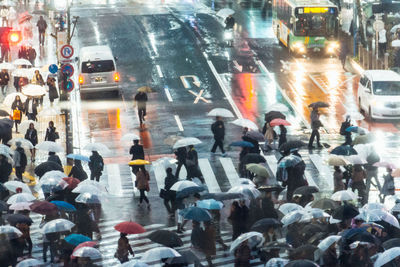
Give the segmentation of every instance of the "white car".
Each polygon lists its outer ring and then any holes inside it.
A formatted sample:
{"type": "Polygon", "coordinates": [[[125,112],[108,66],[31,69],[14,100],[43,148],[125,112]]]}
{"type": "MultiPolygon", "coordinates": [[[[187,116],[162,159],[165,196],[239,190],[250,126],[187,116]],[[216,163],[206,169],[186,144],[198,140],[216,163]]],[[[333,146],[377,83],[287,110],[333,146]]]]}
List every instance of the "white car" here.
{"type": "Polygon", "coordinates": [[[365,112],[366,115],[371,119],[400,119],[400,75],[394,71],[388,70],[366,70],[363,74],[360,79],[357,93],[360,110],[365,112]]]}

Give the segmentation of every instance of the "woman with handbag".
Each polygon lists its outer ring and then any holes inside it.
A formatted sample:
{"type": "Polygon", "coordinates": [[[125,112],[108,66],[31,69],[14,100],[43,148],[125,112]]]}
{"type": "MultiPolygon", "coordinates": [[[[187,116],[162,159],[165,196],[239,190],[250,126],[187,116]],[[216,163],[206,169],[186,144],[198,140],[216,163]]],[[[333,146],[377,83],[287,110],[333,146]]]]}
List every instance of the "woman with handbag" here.
{"type": "Polygon", "coordinates": [[[38,142],[37,134],[37,130],[34,127],[34,123],[30,123],[25,135],[25,139],[29,140],[32,144],[34,146],[31,150],[30,148],[31,156],[31,162],[34,163],[35,161],[35,154],[36,150],[35,147],[38,142]]]}
{"type": "Polygon", "coordinates": [[[52,121],[49,122],[49,126],[46,130],[45,141],[51,141],[55,142],[57,138],[58,139],[59,139],[58,132],[56,132],[56,128],[54,126],[54,122],[52,121]]]}
{"type": "Polygon", "coordinates": [[[140,191],[140,197],[138,206],[140,207],[143,201],[144,200],[147,204],[147,208],[149,209],[152,207],[151,206],[147,197],[145,194],[145,191],[149,192],[149,182],[150,178],[149,174],[146,170],[144,166],[145,165],[141,165],[138,172],[136,174],[136,180],[135,184],[136,188],[140,191]]]}
{"type": "Polygon", "coordinates": [[[313,148],[313,143],[316,136],[317,143],[317,147],[322,149],[322,145],[320,143],[320,138],[319,129],[322,125],[322,124],[319,118],[320,116],[319,112],[317,107],[313,107],[312,111],[310,115],[312,132],[309,141],[308,148],[311,149],[313,148]]]}
{"type": "Polygon", "coordinates": [[[16,133],[20,133],[18,131],[18,124],[22,123],[21,122],[22,117],[22,113],[24,109],[24,105],[22,101],[21,100],[19,95],[18,94],[15,98],[14,102],[12,104],[11,109],[12,107],[13,120],[15,124],[16,132],[16,133]]]}

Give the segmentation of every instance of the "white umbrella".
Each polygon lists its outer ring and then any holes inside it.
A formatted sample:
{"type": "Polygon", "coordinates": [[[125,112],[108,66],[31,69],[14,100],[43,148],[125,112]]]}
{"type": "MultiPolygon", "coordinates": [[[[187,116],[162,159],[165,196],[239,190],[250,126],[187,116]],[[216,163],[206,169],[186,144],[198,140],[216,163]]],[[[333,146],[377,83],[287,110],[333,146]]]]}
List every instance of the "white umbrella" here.
{"type": "Polygon", "coordinates": [[[80,257],[89,258],[93,260],[98,259],[100,259],[102,256],[101,252],[97,249],[92,247],[82,247],[74,251],[72,255],[76,257],[80,257]]]}
{"type": "Polygon", "coordinates": [[[9,155],[13,155],[13,152],[10,147],[3,144],[0,144],[0,153],[1,155],[5,155],[5,154],[9,156],[9,155]]]}
{"type": "Polygon", "coordinates": [[[244,118],[240,118],[230,122],[233,124],[238,125],[236,126],[247,127],[248,129],[257,130],[258,130],[258,126],[252,121],[244,118]]]}
{"type": "Polygon", "coordinates": [[[59,191],[66,188],[68,185],[68,183],[61,178],[57,177],[50,177],[44,178],[42,177],[39,182],[39,185],[45,193],[50,193],[54,191],[52,190],[56,190],[59,191]]]}
{"type": "Polygon", "coordinates": [[[343,156],[344,160],[345,160],[354,165],[357,164],[358,164],[362,165],[367,163],[366,159],[364,158],[359,155],[353,155],[349,156],[343,156]]]}
{"type": "Polygon", "coordinates": [[[390,32],[395,33],[396,32],[399,27],[400,29],[400,24],[396,24],[398,25],[393,26],[390,31],[390,32]]]}
{"type": "Polygon", "coordinates": [[[27,85],[22,87],[22,92],[24,95],[36,97],[34,96],[41,96],[46,94],[46,90],[44,86],[37,85],[33,84],[29,84],[27,85]]]}
{"type": "Polygon", "coordinates": [[[332,200],[337,201],[345,201],[354,200],[358,198],[358,197],[355,193],[350,190],[342,190],[334,193],[331,197],[332,200]]]}
{"type": "Polygon", "coordinates": [[[398,221],[395,216],[391,214],[388,212],[384,212],[384,213],[381,217],[382,220],[386,222],[399,229],[400,229],[400,226],[398,221]]]}
{"type": "Polygon", "coordinates": [[[17,202],[19,203],[15,203],[11,205],[10,205],[9,209],[11,210],[15,210],[19,211],[24,210],[31,210],[30,205],[33,203],[31,202],[17,202]]]}
{"type": "Polygon", "coordinates": [[[302,221],[304,220],[315,219],[327,217],[330,217],[330,215],[323,210],[318,208],[308,208],[303,210],[306,211],[306,214],[303,216],[302,221]]]}
{"type": "Polygon", "coordinates": [[[324,251],[328,249],[329,247],[340,239],[341,239],[342,236],[338,235],[332,235],[330,236],[329,236],[324,239],[318,244],[318,248],[322,251],[324,251]]]}
{"type": "Polygon", "coordinates": [[[289,262],[289,260],[288,259],[278,258],[273,258],[269,259],[265,266],[266,267],[281,267],[286,266],[289,262]]]}
{"type": "Polygon", "coordinates": [[[44,109],[38,113],[38,116],[43,117],[47,117],[56,116],[62,113],[59,111],[61,110],[51,107],[44,109]]]}
{"type": "Polygon", "coordinates": [[[200,144],[203,142],[197,138],[193,137],[187,137],[179,140],[174,144],[173,148],[176,149],[181,147],[185,147],[191,145],[195,145],[200,144]]]}
{"type": "Polygon", "coordinates": [[[32,75],[31,74],[30,70],[25,68],[17,68],[19,69],[15,69],[12,71],[12,75],[15,77],[22,77],[30,79],[32,75]]]}
{"type": "Polygon", "coordinates": [[[158,261],[162,259],[172,258],[179,257],[182,255],[175,250],[171,248],[165,247],[157,247],[155,248],[147,250],[143,255],[142,254],[141,260],[145,262],[149,262],[158,261]]]}
{"type": "Polygon", "coordinates": [[[400,256],[400,247],[393,247],[383,252],[377,259],[374,264],[374,267],[378,267],[382,266],[396,258],[400,256]]]}
{"type": "Polygon", "coordinates": [[[41,180],[45,179],[54,178],[61,179],[66,177],[68,176],[64,173],[60,171],[54,170],[53,171],[49,171],[44,174],[41,178],[41,180]]]}
{"type": "Polygon", "coordinates": [[[386,211],[387,211],[387,210],[384,204],[382,203],[369,203],[365,204],[362,208],[364,210],[369,210],[380,209],[386,211]]]}
{"type": "Polygon", "coordinates": [[[50,233],[62,232],[66,231],[70,231],[75,225],[74,223],[68,220],[64,219],[55,219],[46,223],[43,227],[43,229],[42,229],[45,234],[50,233]]]}
{"type": "Polygon", "coordinates": [[[15,266],[17,267],[35,267],[44,265],[45,263],[39,260],[32,258],[28,258],[30,259],[26,259],[20,262],[15,266]]]}
{"type": "Polygon", "coordinates": [[[41,143],[40,143],[35,146],[37,149],[45,151],[58,153],[60,152],[64,152],[64,148],[59,144],[51,141],[45,141],[41,143]]]}
{"type": "Polygon", "coordinates": [[[229,110],[224,108],[213,108],[207,115],[207,116],[222,117],[232,118],[234,117],[233,113],[229,110]]]}
{"type": "Polygon", "coordinates": [[[189,187],[197,187],[199,186],[195,183],[191,181],[183,180],[185,181],[179,181],[173,184],[173,185],[170,189],[170,190],[174,191],[178,191],[177,192],[189,187]]]}
{"type": "Polygon", "coordinates": [[[100,196],[106,193],[97,187],[93,185],[89,185],[87,184],[81,185],[81,182],[76,188],[71,191],[74,193],[88,193],[100,196]]]}
{"type": "Polygon", "coordinates": [[[281,103],[275,103],[273,104],[267,108],[267,112],[272,111],[277,111],[285,113],[285,112],[289,112],[289,108],[285,105],[281,103]]]}
{"type": "Polygon", "coordinates": [[[32,66],[31,62],[28,61],[28,60],[22,58],[14,60],[13,64],[16,66],[32,66]]]}
{"type": "Polygon", "coordinates": [[[121,139],[121,141],[127,141],[140,140],[140,137],[136,134],[132,133],[128,133],[128,134],[123,135],[121,139]]]}
{"type": "Polygon", "coordinates": [[[11,70],[15,69],[15,66],[13,64],[6,62],[2,62],[4,63],[0,63],[0,68],[1,70],[5,69],[7,70],[11,70]]]}
{"type": "Polygon", "coordinates": [[[99,196],[94,194],[88,193],[82,193],[78,195],[75,200],[76,202],[88,204],[100,204],[101,202],[101,200],[99,196]]]}
{"type": "Polygon", "coordinates": [[[303,217],[308,213],[304,210],[296,210],[294,211],[289,213],[284,216],[281,220],[281,222],[285,225],[283,226],[287,226],[296,222],[298,222],[303,219],[303,217]]]}
{"type": "Polygon", "coordinates": [[[143,262],[139,261],[135,259],[134,259],[132,260],[131,260],[120,265],[119,267],[148,267],[149,265],[143,262]]]}
{"type": "Polygon", "coordinates": [[[26,193],[18,193],[13,195],[7,200],[7,204],[12,204],[20,202],[30,202],[36,200],[36,199],[32,194],[26,193]]]}
{"type": "Polygon", "coordinates": [[[299,210],[303,210],[304,208],[301,206],[297,204],[293,203],[284,203],[277,209],[280,211],[285,215],[291,212],[299,210]]]}
{"type": "Polygon", "coordinates": [[[86,144],[83,148],[83,150],[90,151],[96,151],[100,153],[110,153],[110,151],[108,147],[101,143],[88,143],[90,144],[86,144]]]}
{"type": "Polygon", "coordinates": [[[374,213],[374,210],[368,210],[360,209],[360,214],[359,214],[354,218],[356,219],[360,219],[366,222],[371,222],[380,221],[381,219],[380,212],[378,212],[374,213]]]}
{"type": "Polygon", "coordinates": [[[3,184],[8,190],[15,193],[17,188],[21,188],[23,193],[32,193],[29,187],[24,183],[19,181],[15,181],[15,180],[13,181],[9,181],[3,184]]]}
{"type": "Polygon", "coordinates": [[[14,138],[10,140],[6,143],[13,146],[16,146],[16,143],[20,143],[22,148],[29,149],[33,149],[34,147],[32,143],[28,140],[24,138],[14,138]]]}
{"type": "Polygon", "coordinates": [[[255,199],[261,195],[260,191],[253,186],[249,185],[238,185],[240,186],[235,186],[228,190],[228,193],[238,193],[242,194],[246,196],[250,199],[255,199]]]}
{"type": "Polygon", "coordinates": [[[247,240],[248,242],[248,246],[251,248],[262,244],[265,240],[265,239],[261,233],[257,232],[249,232],[242,234],[233,241],[230,246],[230,253],[234,253],[238,246],[239,248],[240,244],[247,240]]]}
{"type": "Polygon", "coordinates": [[[21,236],[22,236],[22,232],[18,229],[15,227],[7,225],[3,226],[0,226],[0,234],[4,235],[8,238],[6,239],[15,239],[21,236]]]}
{"type": "Polygon", "coordinates": [[[173,158],[169,157],[164,157],[157,159],[158,160],[152,162],[152,165],[162,165],[166,170],[166,168],[174,166],[176,164],[177,160],[173,158]]]}
{"type": "Polygon", "coordinates": [[[80,182],[78,186],[91,185],[96,187],[100,190],[104,192],[107,192],[107,190],[105,186],[99,182],[93,180],[87,179],[85,180],[81,182],[80,182]]]}
{"type": "Polygon", "coordinates": [[[229,8],[224,8],[220,10],[215,14],[218,16],[224,18],[229,17],[227,16],[232,15],[236,12],[235,11],[229,8]]]}
{"type": "Polygon", "coordinates": [[[24,102],[25,102],[27,98],[26,96],[21,93],[9,93],[11,94],[7,94],[7,95],[3,101],[3,104],[8,107],[11,108],[12,104],[14,101],[16,96],[18,95],[23,103],[24,102]]]}
{"type": "Polygon", "coordinates": [[[393,40],[391,44],[392,46],[393,47],[400,47],[400,40],[395,40],[394,41],[393,40]]]}

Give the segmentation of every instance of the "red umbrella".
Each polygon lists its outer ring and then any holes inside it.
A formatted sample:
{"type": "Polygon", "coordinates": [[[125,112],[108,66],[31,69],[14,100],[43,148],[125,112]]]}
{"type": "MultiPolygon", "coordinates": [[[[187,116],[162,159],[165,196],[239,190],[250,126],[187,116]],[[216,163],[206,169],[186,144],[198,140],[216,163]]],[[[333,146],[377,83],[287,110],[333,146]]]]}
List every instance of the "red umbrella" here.
{"type": "Polygon", "coordinates": [[[84,242],[75,247],[72,254],[71,255],[71,259],[77,258],[76,257],[72,255],[75,251],[82,247],[94,247],[98,245],[98,243],[94,241],[88,241],[84,242]]]}
{"type": "Polygon", "coordinates": [[[272,127],[282,125],[286,126],[290,126],[291,124],[289,122],[284,119],[278,118],[274,119],[270,122],[270,124],[272,127]]]}
{"type": "Polygon", "coordinates": [[[66,177],[62,179],[68,183],[68,184],[67,188],[69,189],[73,189],[77,187],[80,182],[81,181],[77,179],[72,177],[66,177]]]}
{"type": "Polygon", "coordinates": [[[122,222],[114,226],[114,228],[118,231],[122,233],[131,234],[137,234],[146,232],[146,230],[139,224],[135,222],[129,221],[124,221],[126,222],[122,222]]]}
{"type": "Polygon", "coordinates": [[[56,205],[47,201],[37,201],[30,205],[31,211],[44,215],[47,215],[57,213],[58,209],[56,205]]]}
{"type": "Polygon", "coordinates": [[[376,162],[378,163],[374,163],[373,166],[378,167],[380,167],[389,168],[393,170],[394,169],[396,169],[396,167],[393,163],[387,162],[376,162]]]}

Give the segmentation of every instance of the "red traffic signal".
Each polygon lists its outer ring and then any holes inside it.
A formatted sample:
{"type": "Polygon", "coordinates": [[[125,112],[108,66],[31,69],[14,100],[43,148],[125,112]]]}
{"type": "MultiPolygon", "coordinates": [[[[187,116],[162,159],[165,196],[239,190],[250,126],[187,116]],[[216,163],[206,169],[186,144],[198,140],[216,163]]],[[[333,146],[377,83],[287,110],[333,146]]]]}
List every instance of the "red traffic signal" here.
{"type": "Polygon", "coordinates": [[[15,45],[22,41],[22,35],[21,31],[16,31],[14,30],[10,27],[0,27],[0,43],[3,44],[15,45]]]}
{"type": "Polygon", "coordinates": [[[21,31],[10,31],[8,35],[8,40],[10,44],[15,44],[13,45],[17,44],[22,41],[22,36],[21,31]]]}

